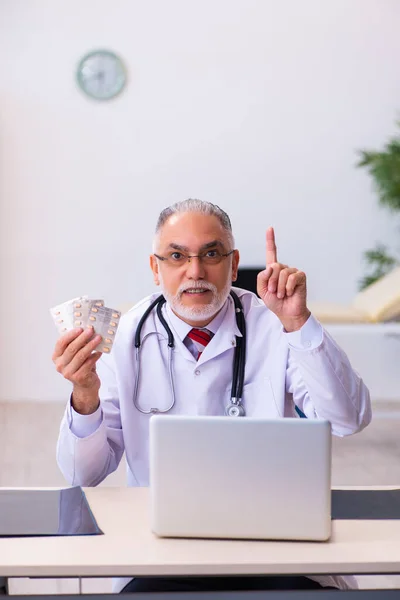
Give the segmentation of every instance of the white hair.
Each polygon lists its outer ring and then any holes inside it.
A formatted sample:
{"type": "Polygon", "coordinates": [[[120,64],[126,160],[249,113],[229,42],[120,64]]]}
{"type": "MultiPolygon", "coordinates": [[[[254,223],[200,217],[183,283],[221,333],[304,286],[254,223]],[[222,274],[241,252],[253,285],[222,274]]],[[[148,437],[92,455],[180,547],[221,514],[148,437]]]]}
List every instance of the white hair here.
{"type": "Polygon", "coordinates": [[[199,213],[204,215],[215,216],[219,221],[227,235],[232,248],[234,248],[234,240],[230,218],[226,212],[222,210],[219,206],[208,202],[196,199],[188,199],[177,203],[176,203],[164,209],[160,214],[157,221],[153,245],[153,249],[155,249],[159,233],[165,223],[172,215],[184,213],[199,213]]]}

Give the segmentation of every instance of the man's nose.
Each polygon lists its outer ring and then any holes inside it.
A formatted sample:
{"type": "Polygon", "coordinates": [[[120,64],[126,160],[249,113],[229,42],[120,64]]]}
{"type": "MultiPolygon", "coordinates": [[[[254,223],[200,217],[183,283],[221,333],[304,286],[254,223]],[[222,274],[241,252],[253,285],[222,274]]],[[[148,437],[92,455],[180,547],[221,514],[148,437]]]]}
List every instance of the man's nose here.
{"type": "Polygon", "coordinates": [[[203,263],[199,257],[192,257],[188,259],[187,265],[187,269],[186,273],[189,279],[202,279],[205,275],[203,263]]]}

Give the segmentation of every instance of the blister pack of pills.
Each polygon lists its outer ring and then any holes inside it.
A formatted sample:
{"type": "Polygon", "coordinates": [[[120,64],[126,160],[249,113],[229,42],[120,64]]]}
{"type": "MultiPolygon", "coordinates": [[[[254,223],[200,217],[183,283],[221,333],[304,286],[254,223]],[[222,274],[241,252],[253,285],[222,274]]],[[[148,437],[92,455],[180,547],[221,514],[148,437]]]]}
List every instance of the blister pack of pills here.
{"type": "Polygon", "coordinates": [[[87,296],[81,296],[73,299],[51,308],[50,312],[60,336],[64,334],[68,331],[77,327],[85,328],[89,326],[93,327],[94,333],[102,336],[102,340],[95,350],[110,354],[121,315],[120,311],[110,308],[104,306],[104,300],[100,299],[94,299],[87,296]]]}

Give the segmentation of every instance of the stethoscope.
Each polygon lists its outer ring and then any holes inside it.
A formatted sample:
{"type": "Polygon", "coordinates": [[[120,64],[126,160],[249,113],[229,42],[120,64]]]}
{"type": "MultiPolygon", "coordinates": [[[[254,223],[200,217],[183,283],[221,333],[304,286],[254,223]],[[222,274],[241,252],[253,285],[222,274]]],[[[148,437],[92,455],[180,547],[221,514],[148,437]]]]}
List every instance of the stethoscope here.
{"type": "MultiPolygon", "coordinates": [[[[162,313],[162,307],[166,301],[163,295],[159,295],[147,309],[141,318],[136,329],[134,345],[136,350],[137,373],[134,390],[133,402],[138,411],[144,414],[161,414],[169,412],[175,406],[175,391],[173,377],[173,370],[172,366],[173,360],[174,338],[171,330],[162,313]],[[167,334],[168,338],[168,367],[171,395],[171,403],[166,409],[154,408],[147,410],[140,407],[138,403],[138,394],[140,378],[140,368],[141,332],[147,318],[154,308],[156,308],[157,315],[167,334]]],[[[242,402],[242,397],[244,380],[246,341],[246,327],[242,303],[235,293],[231,290],[230,294],[233,300],[235,307],[235,313],[237,326],[243,337],[236,336],[236,343],[234,355],[231,395],[230,403],[225,409],[226,416],[235,417],[245,416],[245,411],[242,402]]]]}

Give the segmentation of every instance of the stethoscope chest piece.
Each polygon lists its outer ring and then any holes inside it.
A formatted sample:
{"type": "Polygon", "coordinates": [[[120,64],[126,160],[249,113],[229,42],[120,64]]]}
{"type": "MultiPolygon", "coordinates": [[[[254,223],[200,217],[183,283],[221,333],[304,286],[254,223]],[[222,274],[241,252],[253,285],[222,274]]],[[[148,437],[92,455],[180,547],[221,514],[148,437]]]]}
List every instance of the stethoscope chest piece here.
{"type": "Polygon", "coordinates": [[[226,416],[233,417],[241,417],[245,416],[245,412],[244,408],[242,404],[237,404],[231,403],[226,407],[225,412],[226,416]]]}

